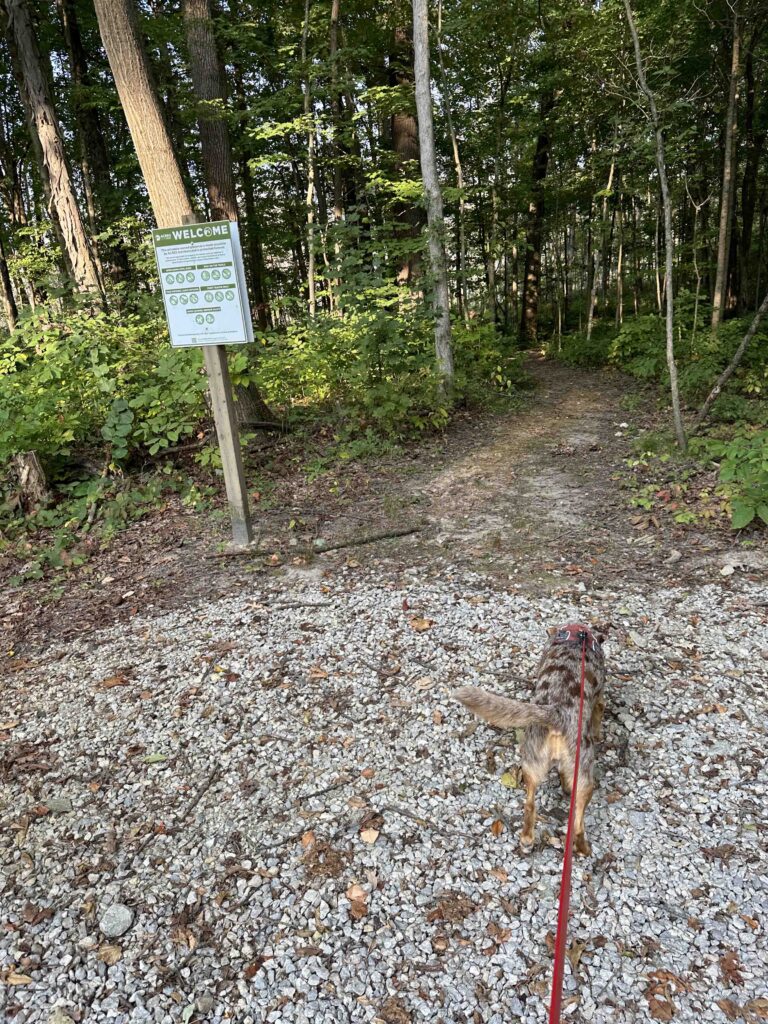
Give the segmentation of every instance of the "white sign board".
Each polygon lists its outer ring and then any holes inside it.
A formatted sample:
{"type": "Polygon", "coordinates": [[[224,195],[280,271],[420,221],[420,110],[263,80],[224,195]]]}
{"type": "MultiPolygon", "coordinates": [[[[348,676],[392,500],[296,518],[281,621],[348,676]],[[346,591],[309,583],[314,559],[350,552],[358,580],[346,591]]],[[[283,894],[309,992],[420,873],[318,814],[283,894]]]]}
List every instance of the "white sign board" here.
{"type": "Polygon", "coordinates": [[[253,341],[253,331],[244,273],[237,222],[222,221],[184,225],[180,227],[153,229],[152,233],[159,275],[172,347],[184,347],[245,343],[253,341]]]}

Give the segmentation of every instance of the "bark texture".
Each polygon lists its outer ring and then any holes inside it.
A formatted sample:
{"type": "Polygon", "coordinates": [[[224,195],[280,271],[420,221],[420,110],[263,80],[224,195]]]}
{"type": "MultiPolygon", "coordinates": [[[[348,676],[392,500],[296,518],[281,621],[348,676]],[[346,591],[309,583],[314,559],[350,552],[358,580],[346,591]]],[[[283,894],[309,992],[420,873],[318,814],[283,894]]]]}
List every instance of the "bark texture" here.
{"type": "Polygon", "coordinates": [[[430,82],[429,37],[427,0],[413,0],[413,34],[415,85],[422,175],[427,207],[428,234],[430,261],[433,279],[435,323],[435,345],[438,370],[445,390],[449,392],[453,381],[453,359],[451,335],[449,290],[444,242],[445,229],[442,198],[436,162],[432,110],[432,96],[430,82]]]}
{"type": "Polygon", "coordinates": [[[732,55],[724,145],[723,168],[716,274],[713,297],[712,328],[714,332],[722,321],[725,307],[731,240],[734,201],[735,171],[734,142],[737,127],[738,89],[740,74],[740,26],[738,12],[734,9],[733,26],[732,55]]]}
{"type": "Polygon", "coordinates": [[[9,46],[45,193],[54,226],[70,276],[79,291],[101,294],[101,283],[96,262],[77,201],[61,132],[49,88],[50,69],[45,69],[29,7],[23,0],[2,0],[7,22],[9,46]]]}
{"type": "Polygon", "coordinates": [[[657,170],[661,189],[665,237],[665,267],[664,288],[666,308],[665,324],[667,365],[669,374],[674,426],[678,446],[685,452],[687,445],[680,404],[677,370],[674,347],[674,307],[673,284],[674,242],[672,230],[672,208],[667,177],[663,133],[654,96],[648,85],[638,36],[629,0],[624,0],[626,15],[633,43],[639,88],[648,105],[650,119],[654,132],[657,170]]]}

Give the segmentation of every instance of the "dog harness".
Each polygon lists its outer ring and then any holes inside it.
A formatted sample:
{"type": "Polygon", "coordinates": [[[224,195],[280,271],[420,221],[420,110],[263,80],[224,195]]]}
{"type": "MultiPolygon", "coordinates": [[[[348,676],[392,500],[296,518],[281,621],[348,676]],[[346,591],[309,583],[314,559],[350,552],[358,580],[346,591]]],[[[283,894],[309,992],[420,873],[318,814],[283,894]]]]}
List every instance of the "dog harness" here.
{"type": "Polygon", "coordinates": [[[552,638],[552,642],[580,647],[586,638],[587,647],[596,652],[598,649],[598,642],[592,633],[586,625],[578,623],[574,623],[559,627],[557,631],[552,638]]]}

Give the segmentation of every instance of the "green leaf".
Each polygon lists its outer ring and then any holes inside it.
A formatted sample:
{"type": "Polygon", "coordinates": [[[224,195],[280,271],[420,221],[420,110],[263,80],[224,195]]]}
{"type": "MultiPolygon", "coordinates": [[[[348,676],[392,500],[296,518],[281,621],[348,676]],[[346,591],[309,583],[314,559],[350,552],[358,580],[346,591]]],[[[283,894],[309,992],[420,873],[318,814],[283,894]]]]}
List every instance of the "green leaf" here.
{"type": "Polygon", "coordinates": [[[768,525],[768,504],[762,503],[757,506],[756,512],[758,516],[764,523],[768,525]]]}
{"type": "Polygon", "coordinates": [[[168,760],[166,756],[160,753],[154,753],[146,756],[143,760],[145,764],[150,765],[162,763],[168,760]]]}
{"type": "Polygon", "coordinates": [[[732,518],[731,522],[734,529],[741,529],[745,527],[755,518],[756,510],[755,506],[741,500],[735,499],[732,503],[732,518]]]}

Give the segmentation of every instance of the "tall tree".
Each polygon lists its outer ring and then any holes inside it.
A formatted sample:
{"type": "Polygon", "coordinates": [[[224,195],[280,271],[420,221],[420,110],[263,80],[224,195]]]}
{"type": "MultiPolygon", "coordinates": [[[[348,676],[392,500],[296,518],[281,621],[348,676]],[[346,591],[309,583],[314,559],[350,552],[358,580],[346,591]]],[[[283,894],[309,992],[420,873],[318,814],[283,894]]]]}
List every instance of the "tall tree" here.
{"type": "Polygon", "coordinates": [[[723,157],[723,168],[716,273],[713,297],[712,322],[713,331],[717,329],[723,318],[726,298],[733,218],[736,171],[735,164],[734,143],[737,127],[738,99],[738,89],[741,71],[740,66],[741,25],[737,3],[733,9],[732,50],[723,157]]]}
{"type": "Polygon", "coordinates": [[[24,0],[1,0],[7,20],[9,46],[44,189],[47,196],[52,219],[68,270],[78,290],[101,294],[101,284],[97,264],[79,208],[62,135],[49,87],[50,67],[45,69],[30,11],[24,0]]]}
{"type": "MultiPolygon", "coordinates": [[[[184,184],[181,170],[162,111],[139,28],[137,13],[132,0],[94,0],[101,35],[146,184],[158,226],[166,227],[196,220],[195,214],[184,184]]],[[[206,346],[203,352],[212,392],[214,412],[222,456],[225,461],[225,479],[235,542],[241,546],[250,542],[252,534],[235,413],[231,403],[224,404],[215,398],[230,385],[226,353],[223,346],[206,346]]]]}
{"type": "Polygon", "coordinates": [[[520,332],[521,344],[526,347],[534,346],[538,340],[538,324],[540,293],[541,257],[544,223],[544,186],[549,160],[551,139],[547,119],[554,105],[554,97],[548,93],[540,102],[539,125],[533,162],[532,183],[532,196],[529,206],[529,215],[526,236],[526,248],[520,332]]]}
{"type": "Polygon", "coordinates": [[[656,163],[662,198],[665,238],[665,267],[664,288],[666,311],[665,323],[666,339],[666,352],[673,412],[673,423],[678,446],[685,452],[687,444],[680,403],[677,369],[674,344],[674,304],[673,287],[674,241],[672,222],[672,205],[667,175],[663,131],[654,95],[648,85],[638,34],[629,0],[624,0],[624,6],[633,44],[639,89],[647,102],[650,121],[654,132],[656,163]]]}
{"type": "Polygon", "coordinates": [[[453,358],[450,317],[450,304],[444,240],[445,230],[441,189],[438,177],[433,125],[429,48],[428,0],[413,0],[413,28],[414,70],[421,164],[427,212],[429,251],[434,293],[435,331],[435,345],[438,369],[445,391],[449,393],[453,383],[453,358]]]}

